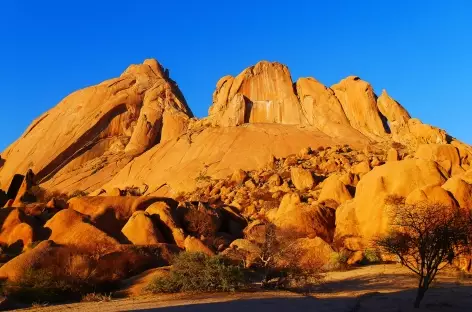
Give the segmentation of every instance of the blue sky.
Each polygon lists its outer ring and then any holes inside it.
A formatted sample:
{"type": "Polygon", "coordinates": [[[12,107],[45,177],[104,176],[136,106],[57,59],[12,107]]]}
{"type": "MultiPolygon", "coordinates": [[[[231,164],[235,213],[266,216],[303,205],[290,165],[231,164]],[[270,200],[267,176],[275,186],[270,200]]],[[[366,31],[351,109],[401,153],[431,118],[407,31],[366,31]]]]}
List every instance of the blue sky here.
{"type": "Polygon", "coordinates": [[[279,61],[289,66],[294,80],[299,77],[312,76],[329,86],[349,75],[357,75],[370,82],[378,94],[384,88],[416,117],[427,123],[444,128],[453,136],[472,144],[470,121],[472,114],[472,17],[472,1],[463,0],[451,1],[420,0],[414,1],[302,1],[204,1],[119,1],[82,0],[58,1],[34,1],[8,0],[0,2],[0,58],[2,62],[0,78],[1,97],[0,150],[19,137],[32,120],[56,104],[70,92],[118,76],[130,63],[140,63],[147,58],[156,58],[169,69],[173,79],[177,81],[194,113],[200,117],[206,115],[216,83],[220,77],[229,74],[236,75],[245,68],[261,60],[279,61]]]}

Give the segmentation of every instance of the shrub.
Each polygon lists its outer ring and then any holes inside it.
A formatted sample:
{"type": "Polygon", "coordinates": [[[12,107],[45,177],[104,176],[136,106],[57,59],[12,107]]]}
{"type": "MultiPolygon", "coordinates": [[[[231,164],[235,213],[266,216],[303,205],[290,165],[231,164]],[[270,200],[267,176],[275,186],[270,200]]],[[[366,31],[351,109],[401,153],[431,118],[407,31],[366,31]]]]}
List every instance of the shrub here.
{"type": "Polygon", "coordinates": [[[80,197],[84,197],[88,195],[88,193],[84,191],[80,190],[77,190],[72,193],[71,193],[69,197],[71,198],[80,197]]]}
{"type": "Polygon", "coordinates": [[[379,263],[382,261],[381,256],[379,250],[375,249],[366,249],[365,251],[364,249],[363,256],[364,254],[363,264],[370,264],[379,263]]]}
{"type": "Polygon", "coordinates": [[[76,285],[71,281],[63,279],[59,279],[50,271],[44,269],[36,270],[30,269],[23,275],[22,279],[16,282],[7,282],[4,287],[4,291],[7,296],[22,302],[32,303],[35,302],[57,302],[69,298],[74,297],[78,289],[79,285],[76,285]]]}
{"type": "Polygon", "coordinates": [[[43,203],[47,203],[51,200],[55,198],[55,199],[62,200],[65,202],[67,202],[69,198],[70,197],[66,194],[62,193],[58,191],[49,191],[39,186],[33,186],[31,190],[32,195],[35,197],[37,202],[43,203]]]}
{"type": "Polygon", "coordinates": [[[348,266],[348,261],[351,254],[349,251],[345,250],[340,250],[342,251],[331,253],[331,258],[328,265],[328,269],[331,270],[346,270],[348,266]]]}
{"type": "Polygon", "coordinates": [[[212,291],[233,291],[244,286],[244,275],[240,267],[229,263],[227,260],[220,256],[215,256],[211,257],[203,253],[183,252],[174,258],[174,262],[169,275],[165,277],[159,277],[153,280],[146,289],[154,293],[168,293],[194,291],[199,291],[203,292],[212,291]]]}
{"type": "Polygon", "coordinates": [[[109,294],[92,293],[88,293],[82,297],[82,302],[107,302],[111,301],[112,298],[111,293],[109,294]]]}
{"type": "Polygon", "coordinates": [[[202,237],[200,236],[209,237],[213,237],[217,231],[216,223],[213,216],[208,212],[203,209],[194,209],[190,208],[184,216],[183,221],[184,228],[191,234],[196,237],[202,237]]]}

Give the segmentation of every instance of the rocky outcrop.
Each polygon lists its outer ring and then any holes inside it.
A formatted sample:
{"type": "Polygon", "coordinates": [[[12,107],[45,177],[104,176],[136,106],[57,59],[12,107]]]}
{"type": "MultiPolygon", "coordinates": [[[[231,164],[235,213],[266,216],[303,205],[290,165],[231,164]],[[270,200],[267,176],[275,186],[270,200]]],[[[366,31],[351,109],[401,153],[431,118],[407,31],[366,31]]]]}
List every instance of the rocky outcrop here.
{"type": "MultiPolygon", "coordinates": [[[[440,170],[439,165],[432,161],[410,159],[401,161],[389,162],[382,166],[377,167],[362,177],[356,188],[356,197],[351,201],[347,201],[336,210],[336,239],[342,239],[356,237],[360,237],[365,247],[370,245],[372,239],[378,235],[386,233],[390,222],[388,211],[385,209],[387,197],[393,195],[406,197],[415,190],[429,185],[434,186],[441,186],[447,179],[440,170]]],[[[423,192],[424,197],[429,197],[423,192]]],[[[360,247],[352,247],[356,249],[360,247]]]]}
{"type": "Polygon", "coordinates": [[[55,107],[36,119],[18,140],[9,147],[2,155],[6,160],[0,171],[0,183],[4,189],[14,174],[32,169],[36,174],[37,182],[43,184],[48,188],[56,188],[62,191],[79,189],[84,190],[95,189],[108,180],[134,157],[142,153],[158,143],[172,139],[184,131],[187,123],[192,114],[177,86],[169,77],[167,72],[156,60],[147,60],[141,65],[132,65],[121,74],[119,78],[108,80],[100,84],[77,91],[68,96],[55,107]]]}
{"type": "Polygon", "coordinates": [[[365,135],[371,138],[377,140],[387,135],[389,129],[382,118],[377,105],[376,96],[371,85],[357,77],[351,76],[330,87],[334,90],[336,96],[339,100],[348,119],[353,127],[365,135]]]}
{"type": "Polygon", "coordinates": [[[225,120],[225,114],[227,110],[234,110],[235,105],[233,101],[236,96],[238,103],[243,98],[245,106],[244,122],[257,123],[303,124],[303,116],[299,106],[299,101],[293,90],[293,84],[290,73],[287,67],[279,63],[272,63],[264,61],[246,69],[235,77],[227,76],[222,78],[217,84],[217,88],[213,96],[213,105],[209,111],[209,115],[217,120],[221,119],[225,120]]]}
{"type": "Polygon", "coordinates": [[[191,136],[190,140],[182,138],[172,140],[154,147],[131,162],[117,174],[102,188],[109,189],[116,187],[123,189],[132,186],[140,186],[144,184],[149,186],[147,194],[173,196],[179,193],[193,190],[210,177],[215,179],[224,178],[237,170],[252,170],[266,167],[270,157],[284,157],[288,155],[297,153],[308,146],[314,149],[324,146],[348,144],[360,149],[369,141],[365,138],[360,141],[349,137],[341,138],[332,138],[321,132],[313,129],[307,129],[292,125],[258,124],[245,124],[244,126],[228,128],[220,127],[209,127],[191,136]]]}
{"type": "Polygon", "coordinates": [[[101,252],[105,250],[113,250],[117,248],[119,244],[119,242],[99,229],[83,215],[71,209],[66,209],[59,212],[50,220],[45,224],[45,228],[49,229],[51,234],[49,239],[57,243],[82,248],[92,252],[101,252]]]}

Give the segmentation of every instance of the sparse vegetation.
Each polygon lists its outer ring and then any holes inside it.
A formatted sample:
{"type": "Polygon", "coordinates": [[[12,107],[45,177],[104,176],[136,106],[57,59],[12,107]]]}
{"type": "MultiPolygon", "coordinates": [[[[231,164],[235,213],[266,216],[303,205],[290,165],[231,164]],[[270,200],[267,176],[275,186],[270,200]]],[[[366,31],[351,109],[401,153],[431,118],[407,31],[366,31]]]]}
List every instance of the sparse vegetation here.
{"type": "Polygon", "coordinates": [[[351,254],[352,253],[347,250],[343,249],[343,250],[331,254],[331,256],[330,260],[328,264],[328,269],[330,270],[339,271],[346,270],[348,267],[348,261],[351,254]]]}
{"type": "Polygon", "coordinates": [[[369,249],[365,249],[363,253],[364,258],[363,260],[363,264],[372,264],[379,263],[382,261],[380,252],[378,249],[374,249],[370,248],[369,249]]]}
{"type": "Polygon", "coordinates": [[[62,193],[58,191],[49,191],[39,186],[34,186],[31,188],[31,192],[34,197],[35,197],[37,202],[43,203],[47,203],[51,200],[54,199],[58,200],[62,200],[66,202],[69,198],[70,197],[66,194],[62,193]]]}
{"type": "Polygon", "coordinates": [[[203,253],[198,253],[184,252],[176,256],[169,275],[165,277],[159,277],[153,280],[147,288],[147,290],[156,293],[169,293],[195,291],[207,292],[208,291],[224,291],[222,292],[233,291],[242,288],[245,284],[245,279],[241,267],[232,264],[222,257],[218,256],[211,257],[203,253]]]}
{"type": "Polygon", "coordinates": [[[214,237],[217,230],[216,225],[213,219],[212,215],[201,209],[196,209],[190,208],[185,214],[183,220],[183,224],[185,229],[191,234],[196,237],[200,237],[203,236],[209,238],[214,237]]]}
{"type": "Polygon", "coordinates": [[[78,190],[74,191],[74,192],[70,194],[69,198],[80,197],[84,197],[88,195],[88,192],[86,192],[81,190],[78,190]]]}
{"type": "Polygon", "coordinates": [[[84,302],[108,302],[112,300],[112,297],[111,293],[105,294],[98,293],[92,292],[94,293],[89,293],[83,296],[81,301],[84,302]]]}
{"type": "Polygon", "coordinates": [[[388,207],[391,211],[391,231],[386,235],[377,239],[374,243],[386,253],[397,256],[402,264],[417,275],[419,281],[417,295],[413,306],[418,309],[426,292],[435,278],[438,272],[449,264],[460,255],[469,251],[469,245],[472,234],[472,225],[469,217],[470,211],[426,202],[410,205],[406,204],[401,198],[393,198],[388,200],[388,207]]]}
{"type": "Polygon", "coordinates": [[[68,298],[70,299],[76,296],[82,285],[78,284],[77,281],[62,279],[58,279],[52,271],[44,269],[37,270],[29,269],[18,282],[7,282],[4,286],[4,293],[9,297],[21,302],[29,303],[40,302],[55,302],[62,301],[68,298]]]}

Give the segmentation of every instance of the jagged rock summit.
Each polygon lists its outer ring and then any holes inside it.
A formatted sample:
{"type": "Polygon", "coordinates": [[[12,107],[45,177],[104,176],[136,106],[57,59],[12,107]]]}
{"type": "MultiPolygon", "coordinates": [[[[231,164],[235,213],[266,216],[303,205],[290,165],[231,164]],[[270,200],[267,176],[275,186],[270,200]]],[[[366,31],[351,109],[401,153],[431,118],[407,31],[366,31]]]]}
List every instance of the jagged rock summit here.
{"type": "Polygon", "coordinates": [[[235,77],[226,76],[218,81],[208,117],[199,120],[194,118],[175,82],[170,79],[168,72],[155,60],[146,60],[143,64],[130,66],[120,77],[73,93],[32,123],[23,135],[3,153],[0,180],[3,189],[7,188],[13,175],[32,169],[36,174],[36,182],[48,189],[70,192],[79,190],[89,192],[134,187],[144,189],[147,193],[174,194],[195,189],[198,179],[209,177],[222,178],[238,169],[251,170],[264,166],[271,157],[283,157],[296,153],[303,148],[347,144],[360,150],[373,142],[397,142],[406,145],[413,152],[422,144],[451,144],[458,148],[458,157],[463,160],[468,157],[470,147],[454,140],[442,130],[422,123],[417,119],[411,118],[407,110],[384,91],[378,98],[371,85],[357,77],[351,76],[328,88],[313,78],[301,78],[294,83],[286,65],[264,61],[246,69],[235,77]]]}
{"type": "Polygon", "coordinates": [[[12,176],[16,173],[24,173],[30,168],[36,173],[37,182],[70,190],[77,188],[91,188],[98,187],[112,177],[131,160],[158,143],[177,137],[185,130],[192,114],[175,82],[170,79],[168,72],[156,60],[150,59],[139,65],[131,65],[117,78],[75,92],[63,99],[57,106],[45,113],[33,122],[19,139],[6,149],[2,155],[5,160],[0,172],[1,185],[3,189],[7,188],[12,176]]]}

